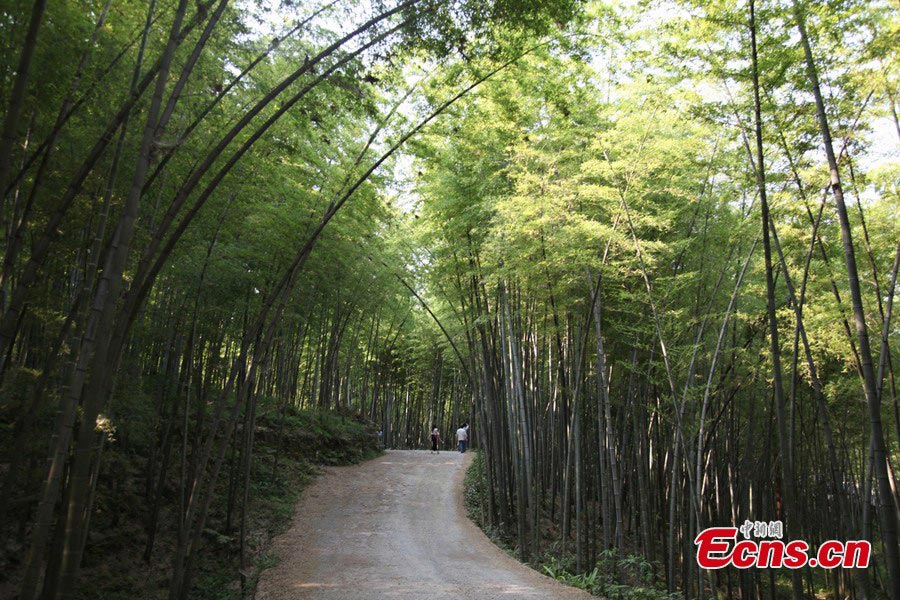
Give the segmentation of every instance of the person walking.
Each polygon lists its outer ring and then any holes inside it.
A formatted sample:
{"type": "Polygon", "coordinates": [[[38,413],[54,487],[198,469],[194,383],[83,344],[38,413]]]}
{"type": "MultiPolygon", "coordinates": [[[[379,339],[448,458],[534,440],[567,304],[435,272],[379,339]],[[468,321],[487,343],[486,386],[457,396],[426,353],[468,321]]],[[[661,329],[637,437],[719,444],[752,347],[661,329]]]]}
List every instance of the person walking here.
{"type": "Polygon", "coordinates": [[[439,453],[439,447],[441,443],[441,439],[439,431],[436,425],[433,426],[431,433],[431,438],[432,444],[431,453],[439,453]]]}
{"type": "Polygon", "coordinates": [[[457,430],[456,435],[458,443],[458,449],[460,453],[465,453],[467,447],[468,437],[468,424],[466,423],[457,430]]]}

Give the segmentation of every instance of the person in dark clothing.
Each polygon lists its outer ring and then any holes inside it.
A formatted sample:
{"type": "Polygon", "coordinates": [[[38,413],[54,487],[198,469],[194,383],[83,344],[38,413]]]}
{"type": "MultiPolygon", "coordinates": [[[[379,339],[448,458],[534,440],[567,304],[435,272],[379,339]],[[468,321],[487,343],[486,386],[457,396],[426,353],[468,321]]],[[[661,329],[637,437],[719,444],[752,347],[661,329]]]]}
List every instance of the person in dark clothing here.
{"type": "Polygon", "coordinates": [[[441,439],[439,431],[436,425],[433,426],[431,433],[431,437],[432,445],[431,452],[435,453],[439,453],[439,447],[441,443],[441,439]]]}

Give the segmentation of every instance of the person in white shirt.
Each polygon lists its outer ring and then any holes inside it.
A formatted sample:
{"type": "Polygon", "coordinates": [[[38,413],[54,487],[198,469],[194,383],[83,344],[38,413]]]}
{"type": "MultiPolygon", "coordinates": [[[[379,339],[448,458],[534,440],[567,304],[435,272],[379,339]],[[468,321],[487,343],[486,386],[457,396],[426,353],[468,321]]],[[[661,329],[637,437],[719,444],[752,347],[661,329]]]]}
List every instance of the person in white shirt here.
{"type": "Polygon", "coordinates": [[[466,423],[456,431],[456,435],[458,442],[458,448],[460,453],[465,453],[467,447],[468,439],[468,424],[466,423]]]}

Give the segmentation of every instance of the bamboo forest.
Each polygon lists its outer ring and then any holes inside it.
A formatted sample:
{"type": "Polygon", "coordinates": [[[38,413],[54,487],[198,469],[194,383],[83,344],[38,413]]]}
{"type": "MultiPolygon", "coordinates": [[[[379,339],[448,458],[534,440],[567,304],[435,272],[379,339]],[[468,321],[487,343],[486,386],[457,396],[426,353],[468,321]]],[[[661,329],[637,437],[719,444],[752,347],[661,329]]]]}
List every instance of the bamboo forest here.
{"type": "Polygon", "coordinates": [[[893,363],[900,360],[900,331],[893,317],[900,253],[900,4],[884,0],[2,0],[0,21],[0,599],[375,598],[900,599],[900,402],[893,363]]]}

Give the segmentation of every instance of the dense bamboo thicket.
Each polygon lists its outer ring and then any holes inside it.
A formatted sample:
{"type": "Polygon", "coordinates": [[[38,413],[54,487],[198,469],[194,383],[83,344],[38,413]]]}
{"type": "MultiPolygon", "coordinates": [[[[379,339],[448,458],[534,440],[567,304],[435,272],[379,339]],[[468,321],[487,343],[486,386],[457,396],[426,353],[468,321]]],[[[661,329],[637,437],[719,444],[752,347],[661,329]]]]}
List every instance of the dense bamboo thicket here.
{"type": "Polygon", "coordinates": [[[90,596],[82,566],[107,560],[101,533],[134,527],[130,550],[167,578],[159,597],[187,598],[195,588],[197,566],[219,532],[233,533],[234,570],[247,594],[247,520],[253,511],[255,435],[265,430],[268,451],[281,446],[296,410],[352,415],[370,422],[388,448],[423,448],[434,425],[451,445],[454,429],[468,421],[480,456],[478,501],[484,527],[526,561],[609,596],[900,598],[900,551],[898,547],[900,416],[894,372],[898,334],[892,312],[900,262],[897,10],[891,3],[778,1],[605,3],[496,0],[294,3],[13,0],[0,8],[0,101],[4,114],[0,153],[0,537],[1,593],[25,599],[90,596]],[[873,541],[870,569],[700,570],[693,540],[704,527],[782,520],[787,539],[873,541]]]}
{"type": "Polygon", "coordinates": [[[899,256],[895,163],[877,152],[895,152],[899,140],[894,101],[895,74],[885,45],[890,12],[752,3],[686,7],[667,15],[594,7],[589,53],[538,48],[459,105],[417,144],[416,184],[421,196],[420,244],[430,250],[421,271],[451,339],[465,349],[459,367],[473,396],[477,439],[485,455],[482,518],[521,558],[559,573],[594,573],[603,583],[591,587],[611,596],[645,583],[642,568],[652,570],[664,589],[691,597],[898,597],[896,460],[900,431],[891,351],[897,337],[891,319],[899,256]],[[699,570],[693,538],[706,526],[781,519],[788,539],[806,539],[815,547],[829,539],[871,539],[877,559],[869,570],[699,570]],[[841,30],[865,37],[859,45],[839,38],[841,30]]]}

